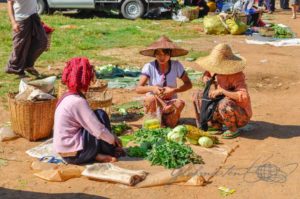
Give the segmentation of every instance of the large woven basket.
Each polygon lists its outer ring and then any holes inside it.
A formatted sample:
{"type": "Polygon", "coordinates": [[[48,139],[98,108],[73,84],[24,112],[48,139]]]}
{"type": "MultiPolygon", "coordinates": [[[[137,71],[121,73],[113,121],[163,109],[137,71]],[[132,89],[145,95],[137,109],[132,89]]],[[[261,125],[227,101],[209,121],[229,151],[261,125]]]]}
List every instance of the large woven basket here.
{"type": "MultiPolygon", "coordinates": [[[[108,85],[107,81],[103,80],[96,79],[98,80],[94,81],[96,82],[92,84],[91,85],[89,88],[88,92],[102,92],[106,90],[108,86],[108,85]]],[[[59,99],[67,90],[67,86],[61,82],[59,84],[58,90],[58,94],[57,95],[59,99]]]]}
{"type": "Polygon", "coordinates": [[[14,98],[16,94],[12,93],[8,93],[8,99],[12,129],[16,133],[21,136],[31,141],[35,141],[40,139],[49,137],[51,135],[54,122],[54,115],[57,99],[52,100],[31,102],[32,101],[18,101],[14,98]]]}

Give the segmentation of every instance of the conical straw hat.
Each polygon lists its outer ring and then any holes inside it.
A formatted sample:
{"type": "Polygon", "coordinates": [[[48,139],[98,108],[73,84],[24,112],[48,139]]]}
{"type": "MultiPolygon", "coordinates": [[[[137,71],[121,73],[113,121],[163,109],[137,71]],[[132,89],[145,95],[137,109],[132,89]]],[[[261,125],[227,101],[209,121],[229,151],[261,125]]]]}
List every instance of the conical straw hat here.
{"type": "Polygon", "coordinates": [[[221,74],[234,74],[243,71],[245,68],[246,62],[245,58],[238,56],[233,54],[232,50],[228,44],[221,43],[223,44],[219,44],[213,48],[212,52],[208,56],[201,58],[197,59],[196,62],[200,67],[212,73],[221,74]]]}
{"type": "Polygon", "coordinates": [[[164,36],[163,36],[158,39],[158,40],[153,43],[147,48],[141,51],[140,50],[140,54],[147,56],[155,57],[154,52],[158,49],[171,49],[171,57],[175,57],[182,56],[188,54],[188,51],[179,47],[172,42],[168,37],[164,36]]]}

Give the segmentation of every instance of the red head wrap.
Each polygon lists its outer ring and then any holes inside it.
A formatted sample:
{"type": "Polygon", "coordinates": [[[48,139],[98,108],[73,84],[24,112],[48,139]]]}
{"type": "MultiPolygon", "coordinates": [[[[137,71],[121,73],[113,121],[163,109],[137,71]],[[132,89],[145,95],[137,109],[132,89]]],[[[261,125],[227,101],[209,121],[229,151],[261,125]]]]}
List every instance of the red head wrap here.
{"type": "Polygon", "coordinates": [[[80,90],[87,91],[90,84],[90,82],[94,77],[94,73],[93,68],[90,64],[88,59],[84,57],[79,57],[77,58],[73,58],[69,61],[66,63],[66,67],[64,68],[62,76],[62,80],[67,86],[70,92],[79,92],[80,90]]]}

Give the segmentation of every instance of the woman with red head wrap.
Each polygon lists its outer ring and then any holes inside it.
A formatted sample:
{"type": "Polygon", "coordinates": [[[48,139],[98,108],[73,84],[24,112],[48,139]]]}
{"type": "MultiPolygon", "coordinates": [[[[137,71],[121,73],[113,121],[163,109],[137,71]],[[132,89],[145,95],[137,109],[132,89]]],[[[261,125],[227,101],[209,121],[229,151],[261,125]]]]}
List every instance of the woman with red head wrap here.
{"type": "Polygon", "coordinates": [[[90,64],[88,59],[83,57],[84,58],[74,58],[67,62],[66,66],[63,71],[62,80],[67,86],[70,92],[74,93],[83,91],[85,92],[87,91],[91,81],[94,77],[93,67],[90,64]]]}
{"type": "Polygon", "coordinates": [[[67,163],[80,164],[96,161],[107,162],[117,161],[116,157],[122,152],[121,144],[119,140],[115,135],[111,133],[111,127],[108,115],[102,110],[92,111],[83,93],[87,91],[91,82],[94,77],[94,73],[93,68],[90,64],[88,59],[83,57],[74,58],[69,61],[63,71],[62,80],[68,87],[68,92],[65,93],[59,101],[55,112],[54,127],[54,150],[61,155],[67,163]]]}

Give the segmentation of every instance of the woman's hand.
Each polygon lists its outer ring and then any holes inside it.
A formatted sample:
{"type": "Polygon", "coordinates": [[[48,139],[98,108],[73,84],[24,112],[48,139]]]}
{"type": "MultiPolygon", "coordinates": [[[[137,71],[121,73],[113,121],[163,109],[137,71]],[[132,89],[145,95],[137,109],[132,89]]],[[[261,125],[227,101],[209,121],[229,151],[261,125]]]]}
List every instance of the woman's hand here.
{"type": "Polygon", "coordinates": [[[223,89],[219,87],[220,88],[215,89],[217,90],[212,91],[209,93],[209,97],[213,99],[216,98],[216,97],[224,94],[224,89],[223,89]]]}
{"type": "Polygon", "coordinates": [[[166,99],[172,98],[175,93],[176,93],[175,88],[168,87],[164,87],[163,94],[162,92],[163,98],[168,98],[166,99]]]}
{"type": "Polygon", "coordinates": [[[164,88],[157,86],[153,86],[152,92],[157,95],[159,96],[163,94],[164,90],[164,88]]]}
{"type": "Polygon", "coordinates": [[[122,148],[122,143],[120,139],[116,136],[115,137],[115,145],[118,147],[122,148]]]}

